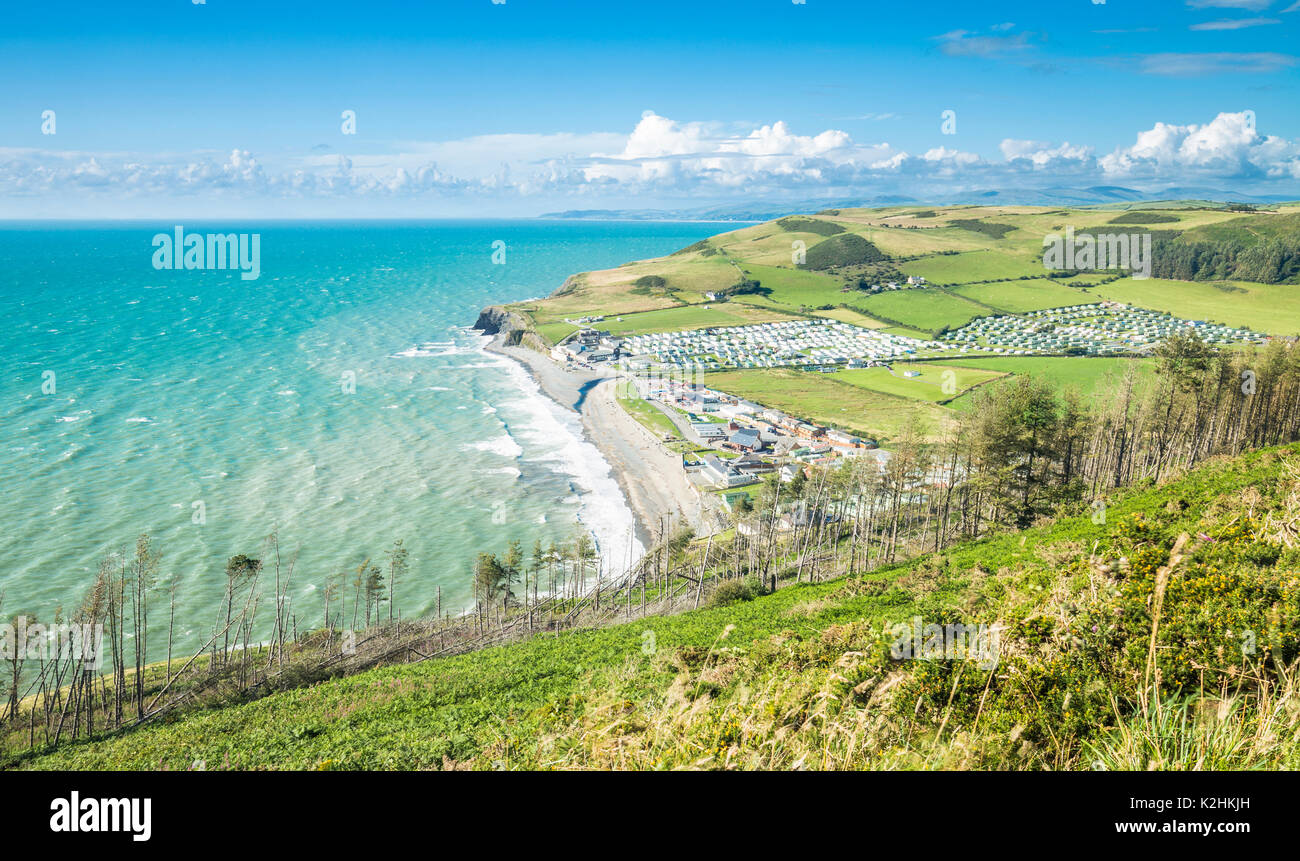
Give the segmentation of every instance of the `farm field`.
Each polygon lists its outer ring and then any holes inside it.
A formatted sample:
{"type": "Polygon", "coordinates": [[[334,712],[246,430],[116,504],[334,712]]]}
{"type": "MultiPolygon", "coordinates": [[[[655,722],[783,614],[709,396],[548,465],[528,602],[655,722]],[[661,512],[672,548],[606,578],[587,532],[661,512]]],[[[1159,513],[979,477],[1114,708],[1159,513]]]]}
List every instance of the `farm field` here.
{"type": "Polygon", "coordinates": [[[1021,259],[1002,251],[987,250],[966,252],[953,255],[940,255],[901,264],[900,268],[906,275],[918,275],[938,284],[958,284],[1002,278],[1017,278],[1024,275],[1039,276],[1044,274],[1043,264],[1036,260],[1021,259]]]}
{"type": "Polygon", "coordinates": [[[821,273],[762,265],[747,264],[744,268],[750,277],[759,281],[762,287],[771,290],[770,294],[739,295],[732,298],[732,302],[770,305],[784,307],[796,313],[802,306],[816,307],[820,305],[845,303],[851,294],[843,292],[842,280],[821,273]]]}
{"type": "MultiPolygon", "coordinates": [[[[1136,364],[1146,378],[1151,379],[1154,369],[1154,360],[1113,357],[1061,357],[1025,356],[1018,357],[960,358],[946,363],[956,367],[976,369],[1008,375],[1025,374],[1049,380],[1060,389],[1073,389],[1085,396],[1090,396],[1120,380],[1128,367],[1136,364]]],[[[955,409],[964,409],[970,405],[970,393],[964,392],[948,405],[955,409]]]]}
{"type": "Polygon", "coordinates": [[[955,294],[1013,313],[1021,313],[1029,311],[1096,302],[1098,298],[1078,289],[1069,287],[1054,279],[1039,278],[1031,280],[960,286],[951,289],[955,294]]]}
{"type": "Polygon", "coordinates": [[[957,328],[968,323],[971,319],[991,313],[988,309],[956,296],[929,289],[911,289],[882,293],[852,302],[852,306],[873,315],[928,333],[934,332],[944,328],[957,328]]]}
{"type": "Polygon", "coordinates": [[[707,373],[702,381],[710,387],[760,403],[808,420],[884,441],[896,437],[913,416],[919,418],[930,434],[937,435],[948,421],[947,411],[932,402],[876,391],[838,379],[835,375],[784,369],[767,369],[760,371],[727,371],[707,373]]]}
{"type": "Polygon", "coordinates": [[[580,328],[578,325],[562,322],[539,324],[535,329],[547,341],[552,344],[556,344],[580,328]]]}
{"type": "Polygon", "coordinates": [[[900,326],[884,326],[878,330],[888,334],[915,338],[924,340],[932,337],[931,333],[922,331],[908,327],[900,326]]]}
{"type": "Polygon", "coordinates": [[[1225,282],[1195,282],[1127,278],[1093,288],[1089,291],[1099,297],[1174,314],[1179,317],[1217,322],[1233,326],[1247,326],[1257,331],[1275,335],[1300,335],[1300,285],[1254,283],[1241,281],[1225,282]]]}
{"type": "MultiPolygon", "coordinates": [[[[1191,202],[1082,208],[949,206],[830,210],[741,226],[666,256],[574,276],[554,297],[519,307],[544,339],[554,344],[575,330],[564,318],[601,314],[600,328],[618,336],[736,326],[791,319],[826,319],[925,341],[989,315],[1017,314],[1112,300],[1190,320],[1203,320],[1278,335],[1300,334],[1300,284],[1114,279],[1113,272],[1081,272],[1062,279],[1046,279],[1039,257],[1043,237],[1072,225],[1077,232],[1186,231],[1197,240],[1250,243],[1295,236],[1298,209],[1281,205],[1276,213],[1240,213],[1191,202]],[[891,258],[883,261],[827,251],[815,270],[794,268],[791,244],[802,240],[810,251],[823,242],[838,242],[851,233],[862,237],[891,258]],[[855,288],[860,279],[883,284],[911,273],[950,288],[921,287],[872,294],[855,288]],[[705,293],[733,287],[743,279],[758,280],[764,292],[734,295],[724,302],[706,300],[705,293]]],[[[921,376],[907,380],[884,369],[842,370],[830,375],[775,368],[715,372],[709,376],[720,389],[824,423],[883,438],[895,436],[910,413],[919,413],[936,429],[971,402],[970,388],[1006,375],[1033,373],[1090,396],[1132,360],[1116,358],[972,355],[917,362],[921,376]],[[941,388],[943,369],[956,373],[958,395],[947,398],[941,388]]]]}
{"type": "Polygon", "coordinates": [[[803,241],[808,248],[830,235],[844,231],[841,225],[831,219],[800,217],[788,221],[784,219],[741,229],[714,238],[710,243],[727,257],[741,261],[746,265],[752,264],[790,268],[793,244],[796,240],[803,241]],[[790,229],[781,223],[800,224],[812,229],[790,229]]]}
{"type": "Polygon", "coordinates": [[[832,378],[861,388],[906,398],[941,403],[951,400],[973,387],[1004,376],[1006,372],[989,369],[976,369],[957,365],[928,362],[905,363],[900,361],[892,369],[881,366],[871,368],[842,370],[834,374],[832,378]],[[943,387],[947,372],[951,372],[951,381],[956,390],[952,393],[945,393],[943,387]],[[917,377],[904,377],[905,372],[918,373],[917,377]]]}
{"type": "MultiPolygon", "coordinates": [[[[886,330],[890,328],[886,323],[852,308],[837,308],[813,311],[813,316],[836,320],[869,329],[879,329],[886,330]]],[[[911,329],[897,334],[906,334],[913,337],[924,337],[926,333],[913,332],[911,329]]]]}

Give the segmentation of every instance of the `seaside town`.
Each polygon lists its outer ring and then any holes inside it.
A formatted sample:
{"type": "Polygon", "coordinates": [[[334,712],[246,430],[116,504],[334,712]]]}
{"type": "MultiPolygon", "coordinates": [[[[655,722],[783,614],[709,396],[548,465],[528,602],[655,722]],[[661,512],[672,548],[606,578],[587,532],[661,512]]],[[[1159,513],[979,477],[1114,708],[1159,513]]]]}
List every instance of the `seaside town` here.
{"type": "MultiPolygon", "coordinates": [[[[619,336],[598,327],[606,318],[595,316],[566,321],[581,327],[550,350],[551,358],[564,367],[610,370],[620,376],[622,397],[642,401],[670,423],[656,441],[680,455],[680,466],[705,506],[735,515],[748,510],[753,487],[773,472],[784,483],[812,476],[814,468],[857,457],[883,473],[892,455],[875,440],[799,418],[703,384],[705,371],[781,368],[827,372],[884,366],[893,375],[896,362],[908,363],[897,375],[904,379],[918,377],[924,360],[961,356],[1091,356],[1146,355],[1163,340],[1180,331],[1192,332],[1207,343],[1221,345],[1265,343],[1266,337],[1243,327],[1235,328],[1107,301],[1008,315],[984,316],[932,340],[860,327],[837,320],[798,320],[619,336]]],[[[930,483],[942,485],[951,477],[935,475],[930,483]]]]}
{"type": "Polygon", "coordinates": [[[809,478],[814,467],[832,464],[842,458],[862,458],[882,472],[891,455],[873,440],[804,420],[696,383],[631,376],[630,381],[637,394],[663,412],[679,429],[677,437],[669,436],[664,442],[683,441],[681,464],[692,484],[703,491],[718,491],[718,503],[728,511],[743,505],[749,491],[735,491],[758,483],[763,476],[775,472],[783,484],[795,481],[800,473],[809,478]]]}

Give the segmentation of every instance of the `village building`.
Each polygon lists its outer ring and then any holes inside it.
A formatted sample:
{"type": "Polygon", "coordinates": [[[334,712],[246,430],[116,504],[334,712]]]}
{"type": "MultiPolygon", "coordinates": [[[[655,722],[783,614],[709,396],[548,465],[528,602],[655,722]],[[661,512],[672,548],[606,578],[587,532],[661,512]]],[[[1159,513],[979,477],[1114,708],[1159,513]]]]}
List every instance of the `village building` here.
{"type": "Polygon", "coordinates": [[[703,440],[722,440],[727,438],[728,433],[726,424],[715,422],[692,422],[690,426],[703,440]]]}
{"type": "Polygon", "coordinates": [[[727,440],[726,446],[740,451],[753,452],[761,451],[764,447],[760,431],[752,428],[741,428],[730,435],[727,440]]]}
{"type": "Polygon", "coordinates": [[[757,479],[738,470],[729,462],[715,456],[704,457],[703,465],[699,475],[707,482],[718,488],[730,488],[755,483],[757,479]]]}

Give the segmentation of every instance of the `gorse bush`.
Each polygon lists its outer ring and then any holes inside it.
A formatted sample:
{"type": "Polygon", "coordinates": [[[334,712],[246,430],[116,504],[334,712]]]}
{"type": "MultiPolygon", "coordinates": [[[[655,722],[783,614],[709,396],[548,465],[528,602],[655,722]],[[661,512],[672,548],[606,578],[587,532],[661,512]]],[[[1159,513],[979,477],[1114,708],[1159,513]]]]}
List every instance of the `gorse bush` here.
{"type": "Polygon", "coordinates": [[[845,229],[840,225],[818,219],[794,216],[777,219],[776,223],[788,232],[802,232],[811,233],[823,236],[831,236],[844,233],[845,229]]]}
{"type": "Polygon", "coordinates": [[[755,586],[745,580],[725,580],[714,589],[710,599],[710,606],[722,607],[739,602],[752,600],[758,593],[755,586]]]}

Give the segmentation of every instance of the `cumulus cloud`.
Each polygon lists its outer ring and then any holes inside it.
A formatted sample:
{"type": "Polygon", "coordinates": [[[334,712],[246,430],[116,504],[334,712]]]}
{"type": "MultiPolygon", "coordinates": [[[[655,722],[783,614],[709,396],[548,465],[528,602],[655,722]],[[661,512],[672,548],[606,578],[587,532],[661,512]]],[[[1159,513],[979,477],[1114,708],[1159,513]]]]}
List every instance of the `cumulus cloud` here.
{"type": "Polygon", "coordinates": [[[1180,125],[1158,122],[1150,129],[1139,133],[1133,146],[1119,148],[1099,160],[1099,166],[1108,176],[1156,178],[1161,176],[1235,178],[1300,178],[1300,144],[1274,136],[1261,136],[1256,129],[1253,115],[1248,112],[1220,114],[1207,124],[1180,125]]]}
{"type": "Polygon", "coordinates": [[[1086,165],[1092,161],[1092,147],[1076,146],[1067,142],[1054,146],[1048,142],[1028,140],[1004,139],[1000,145],[1000,151],[1008,163],[1022,162],[1032,165],[1034,169],[1059,168],[1067,164],[1086,165]]]}
{"type": "Polygon", "coordinates": [[[784,187],[833,182],[836,175],[864,160],[873,161],[889,154],[889,147],[857,146],[846,132],[829,128],[814,135],[797,135],[783,120],[741,132],[727,131],[718,124],[694,122],[681,123],[647,110],[619,152],[595,154],[582,171],[589,182],[617,182],[641,187],[654,186],[683,188],[696,185],[736,188],[755,183],[784,187]]]}

